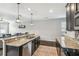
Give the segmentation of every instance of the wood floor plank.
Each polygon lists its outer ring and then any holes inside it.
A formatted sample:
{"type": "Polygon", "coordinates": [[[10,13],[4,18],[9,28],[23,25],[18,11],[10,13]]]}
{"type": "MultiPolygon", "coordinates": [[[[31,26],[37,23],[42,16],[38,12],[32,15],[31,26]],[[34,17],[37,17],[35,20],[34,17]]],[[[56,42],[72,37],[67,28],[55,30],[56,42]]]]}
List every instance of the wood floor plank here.
{"type": "Polygon", "coordinates": [[[34,56],[58,56],[57,53],[56,47],[47,46],[41,45],[40,45],[38,49],[37,49],[33,55],[34,56]]]}

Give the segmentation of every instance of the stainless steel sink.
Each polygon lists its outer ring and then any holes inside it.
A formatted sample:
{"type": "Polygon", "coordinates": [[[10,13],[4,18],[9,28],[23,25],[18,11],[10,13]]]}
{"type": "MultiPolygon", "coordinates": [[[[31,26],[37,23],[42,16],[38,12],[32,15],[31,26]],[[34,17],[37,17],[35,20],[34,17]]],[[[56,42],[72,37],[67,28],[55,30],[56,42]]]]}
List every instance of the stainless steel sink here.
{"type": "Polygon", "coordinates": [[[30,39],[31,39],[35,37],[35,35],[34,34],[30,34],[25,38],[30,39]]]}

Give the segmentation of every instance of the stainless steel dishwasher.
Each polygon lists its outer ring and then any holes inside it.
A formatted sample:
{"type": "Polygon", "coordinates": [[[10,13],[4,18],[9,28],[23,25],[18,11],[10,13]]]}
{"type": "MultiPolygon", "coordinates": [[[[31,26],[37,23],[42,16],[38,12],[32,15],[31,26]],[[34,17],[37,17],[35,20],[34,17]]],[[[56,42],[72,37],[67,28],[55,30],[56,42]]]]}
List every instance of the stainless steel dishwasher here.
{"type": "Polygon", "coordinates": [[[23,46],[23,56],[31,56],[32,50],[31,51],[32,47],[32,42],[31,42],[27,43],[27,44],[23,46]]]}

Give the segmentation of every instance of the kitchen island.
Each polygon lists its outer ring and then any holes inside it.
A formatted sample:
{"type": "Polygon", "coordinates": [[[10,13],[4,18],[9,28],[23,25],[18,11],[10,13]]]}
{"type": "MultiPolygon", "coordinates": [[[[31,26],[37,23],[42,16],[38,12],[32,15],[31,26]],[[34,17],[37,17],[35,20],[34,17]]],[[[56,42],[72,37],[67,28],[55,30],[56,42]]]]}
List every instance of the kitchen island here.
{"type": "MultiPolygon", "coordinates": [[[[57,44],[61,45],[59,46],[61,51],[62,48],[63,50],[65,54],[65,55],[70,56],[72,56],[79,55],[79,41],[78,41],[74,38],[68,37],[70,36],[64,36],[66,37],[58,38],[57,40],[57,44]]],[[[60,51],[60,53],[61,53],[61,52],[60,51]]]]}
{"type": "Polygon", "coordinates": [[[39,41],[40,37],[41,36],[35,35],[34,37],[28,38],[27,39],[27,35],[24,34],[24,35],[15,36],[6,38],[1,38],[1,39],[3,42],[4,53],[3,54],[7,56],[7,55],[16,56],[22,56],[23,50],[23,46],[27,47],[27,44],[30,43],[28,49],[30,46],[30,52],[31,50],[30,55],[32,55],[33,54],[35,49],[34,49],[36,46],[36,50],[40,43],[39,41]]]}

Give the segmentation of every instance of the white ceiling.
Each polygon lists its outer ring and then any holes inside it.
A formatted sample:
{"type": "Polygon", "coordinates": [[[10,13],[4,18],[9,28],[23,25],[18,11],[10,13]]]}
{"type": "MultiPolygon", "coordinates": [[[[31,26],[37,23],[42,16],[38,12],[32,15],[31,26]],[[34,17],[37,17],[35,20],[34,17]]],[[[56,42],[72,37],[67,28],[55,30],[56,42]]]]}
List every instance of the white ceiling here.
{"type": "MultiPolygon", "coordinates": [[[[65,12],[66,14],[65,10],[65,7],[66,3],[24,3],[20,4],[20,14],[23,16],[21,17],[27,20],[30,19],[31,15],[30,17],[30,13],[27,9],[27,8],[31,8],[34,15],[33,14],[33,19],[37,20],[41,19],[52,18],[60,18],[65,17],[65,12]],[[53,10],[53,13],[49,13],[50,8],[51,9],[53,10]]],[[[17,15],[17,4],[15,3],[0,3],[0,16],[4,18],[11,19],[16,19],[17,15]]]]}

